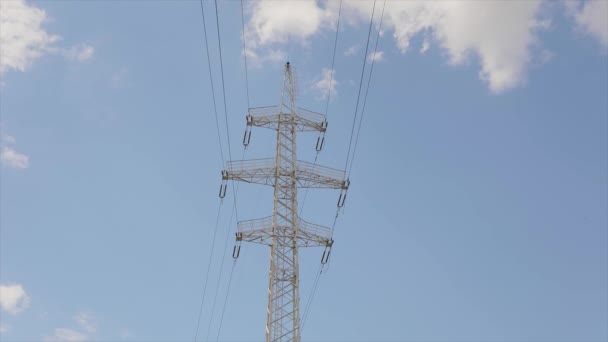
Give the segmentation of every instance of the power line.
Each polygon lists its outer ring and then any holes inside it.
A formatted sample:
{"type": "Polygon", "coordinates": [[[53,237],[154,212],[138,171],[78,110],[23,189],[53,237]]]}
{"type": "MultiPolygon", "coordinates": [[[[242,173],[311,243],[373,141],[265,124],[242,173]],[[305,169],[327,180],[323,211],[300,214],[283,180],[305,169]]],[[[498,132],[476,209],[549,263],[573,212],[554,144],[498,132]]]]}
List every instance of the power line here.
{"type": "MultiPolygon", "coordinates": [[[[209,341],[209,335],[211,326],[216,303],[218,293],[221,282],[221,278],[223,273],[225,259],[228,248],[228,243],[230,235],[232,223],[236,213],[236,205],[234,202],[232,209],[226,234],[224,246],[224,252],[220,264],[220,273],[219,273],[212,306],[210,319],[208,324],[206,341],[209,341]]],[[[240,184],[237,184],[236,191],[234,196],[238,195],[239,187],[240,184]]],[[[221,317],[223,317],[225,308],[225,303],[222,309],[221,317]]],[[[246,151],[247,150],[243,149],[242,159],[244,159],[246,151]]],[[[231,283],[232,274],[231,272],[229,283],[231,283]]],[[[228,296],[229,287],[228,288],[226,296],[228,296]]],[[[236,264],[236,259],[234,261],[236,264]]],[[[238,225],[238,218],[237,223],[238,225]]]]}
{"type": "MultiPolygon", "coordinates": [[[[312,289],[305,307],[301,325],[301,330],[303,331],[308,315],[316,293],[321,275],[325,266],[322,261],[319,267],[319,271],[316,276],[314,281],[312,289]]],[[[336,212],[332,226],[330,230],[330,240],[334,241],[333,240],[333,235],[339,214],[340,207],[336,212]]],[[[329,259],[329,255],[328,257],[327,261],[329,259]]]]}
{"type": "MultiPolygon", "coordinates": [[[[331,86],[333,82],[335,60],[339,31],[341,16],[342,4],[342,0],[340,0],[338,14],[334,44],[332,57],[331,68],[330,72],[331,72],[329,85],[326,105],[325,110],[325,118],[327,121],[328,114],[328,110],[330,101],[331,93],[331,86]]],[[[322,133],[322,136],[320,135],[317,142],[317,152],[313,163],[313,167],[316,166],[320,149],[319,143],[320,139],[324,139],[325,133],[322,133]]],[[[305,190],[305,191],[300,209],[300,215],[302,214],[308,193],[309,188],[305,190]]],[[[321,146],[322,144],[325,142],[321,142],[321,146]]]]}
{"type": "MultiPolygon", "coordinates": [[[[367,56],[373,23],[376,1],[374,1],[374,7],[372,11],[366,46],[366,48],[362,70],[355,114],[353,121],[353,126],[351,129],[351,138],[349,144],[349,150],[347,157],[346,165],[348,165],[348,157],[350,156],[350,152],[357,115],[361,91],[367,56]]],[[[323,263],[319,267],[319,271],[315,278],[311,292],[304,311],[301,330],[303,330],[314,299],[323,270],[323,263]]],[[[366,101],[374,65],[375,58],[372,58],[372,62],[370,68],[370,73],[362,107],[361,118],[359,121],[352,158],[348,173],[350,175],[356,151],[362,121],[365,110],[366,101]]],[[[379,27],[374,50],[374,57],[377,51],[379,36],[381,30],[386,1],[385,0],[383,5],[379,27]]],[[[332,239],[339,214],[339,209],[338,207],[330,233],[332,239]]]]}
{"type": "MultiPolygon", "coordinates": [[[[216,0],[214,2],[215,5],[216,23],[218,42],[218,46],[220,61],[220,66],[222,85],[222,89],[224,109],[225,123],[226,132],[228,143],[228,148],[229,156],[230,160],[232,160],[230,139],[228,122],[227,103],[226,99],[225,82],[223,66],[223,62],[221,42],[220,26],[219,21],[218,4],[216,0]]],[[[238,209],[236,201],[236,196],[234,184],[234,181],[232,181],[233,186],[232,189],[234,206],[235,208],[237,222],[238,220],[238,209]]]]}
{"type": "Polygon", "coordinates": [[[194,341],[196,342],[198,336],[200,324],[200,320],[202,315],[206,293],[211,265],[212,260],[215,247],[215,242],[220,215],[223,202],[220,202],[218,209],[212,241],[211,248],[209,255],[209,260],[206,272],[204,284],[200,306],[198,316],[194,341]]]}
{"type": "Polygon", "coordinates": [[[215,119],[219,145],[220,147],[220,153],[222,164],[222,168],[225,163],[225,159],[223,153],[223,146],[221,138],[217,108],[216,102],[214,85],[210,59],[207,33],[205,16],[203,4],[203,0],[200,0],[200,4],[202,20],[203,24],[204,38],[207,60],[209,76],[211,86],[212,98],[215,119]]]}
{"type": "MultiPolygon", "coordinates": [[[[342,5],[342,0],[340,0],[336,27],[336,31],[332,56],[330,80],[329,85],[325,110],[325,118],[327,121],[328,111],[331,95],[331,86],[333,82],[333,78],[335,71],[334,69],[335,65],[335,59],[339,34],[342,5]]],[[[316,275],[311,292],[306,304],[301,322],[301,330],[303,331],[310,307],[314,298],[319,281],[323,268],[323,264],[319,264],[319,271],[316,275]]],[[[300,216],[302,214],[308,193],[308,188],[305,191],[300,210],[300,216]]],[[[320,150],[318,145],[320,140],[317,140],[317,151],[313,165],[313,168],[317,163],[320,150]]],[[[324,132],[323,135],[318,139],[324,139],[324,132]]],[[[324,144],[322,140],[320,144],[324,144]]],[[[336,221],[334,219],[334,227],[336,221]]],[[[332,231],[333,233],[333,226],[332,231]]]]}
{"type": "Polygon", "coordinates": [[[219,325],[218,330],[216,337],[216,341],[219,341],[219,339],[223,322],[226,306],[229,295],[230,290],[234,271],[236,264],[236,258],[233,262],[231,270],[227,287],[226,295],[225,296],[223,306],[221,313],[219,325]]]}
{"type": "Polygon", "coordinates": [[[370,19],[370,21],[365,52],[361,74],[359,87],[355,110],[349,143],[349,144],[345,166],[346,170],[349,162],[351,147],[353,139],[354,131],[358,114],[358,110],[363,82],[365,68],[367,60],[367,56],[372,28],[376,4],[376,0],[374,0],[372,12],[370,19]]]}
{"type": "Polygon", "coordinates": [[[250,105],[249,92],[248,71],[247,58],[246,41],[245,32],[244,15],[244,11],[243,0],[240,1],[241,7],[241,12],[242,34],[243,47],[244,63],[245,71],[246,89],[247,105],[247,109],[249,112],[250,105]]]}
{"type": "MultiPolygon", "coordinates": [[[[204,1],[200,0],[201,13],[203,25],[204,39],[206,52],[209,76],[211,87],[215,120],[220,150],[220,154],[222,165],[224,165],[225,161],[223,153],[223,148],[217,110],[213,78],[212,74],[209,50],[205,16],[203,2],[204,1]]],[[[219,220],[223,202],[220,202],[216,218],[209,257],[201,299],[197,321],[194,342],[197,339],[200,326],[200,320],[202,315],[208,282],[209,274],[215,246],[215,240],[219,224],[219,220]]]]}
{"type": "Polygon", "coordinates": [[[218,276],[218,279],[214,295],[214,298],[212,303],[211,314],[208,325],[207,329],[207,333],[205,341],[209,341],[209,336],[215,308],[217,297],[219,290],[220,285],[223,272],[224,264],[228,243],[228,239],[233,220],[236,207],[233,206],[233,210],[231,214],[228,226],[227,235],[225,241],[224,251],[220,265],[220,272],[218,276]]]}
{"type": "Polygon", "coordinates": [[[311,294],[309,296],[307,303],[306,303],[301,324],[301,330],[303,331],[304,329],[312,301],[316,292],[317,287],[323,270],[323,264],[319,264],[319,269],[317,273],[311,290],[311,294]]]}
{"type": "MultiPolygon", "coordinates": [[[[230,227],[232,224],[233,217],[236,213],[238,223],[238,214],[236,202],[236,197],[238,193],[238,184],[235,191],[234,187],[233,188],[234,203],[225,240],[224,252],[222,258],[220,271],[213,301],[211,315],[208,327],[207,336],[206,340],[208,340],[211,325],[217,297],[221,280],[228,243],[228,239],[230,235],[230,227]]],[[[244,14],[244,9],[243,0],[240,1],[241,9],[241,22],[243,46],[243,50],[245,73],[246,96],[247,100],[247,111],[250,107],[249,91],[248,72],[245,35],[244,14]]],[[[218,34],[218,41],[220,52],[220,58],[222,74],[222,82],[224,93],[224,105],[226,117],[226,128],[228,132],[226,103],[224,86],[223,69],[223,64],[221,56],[221,40],[219,26],[219,18],[217,5],[217,1],[215,1],[216,11],[216,18],[218,34]]],[[[218,340],[220,334],[227,301],[230,289],[230,285],[232,281],[232,277],[236,260],[234,260],[232,269],[229,278],[226,294],[222,308],[217,336],[218,340]]],[[[243,154],[243,159],[245,154],[245,148],[243,154]]]]}
{"type": "Polygon", "coordinates": [[[331,86],[333,82],[334,71],[336,51],[339,33],[341,15],[342,5],[342,0],[340,0],[338,12],[338,16],[336,28],[336,32],[335,36],[334,43],[332,58],[331,69],[330,82],[329,84],[327,100],[325,110],[325,115],[326,119],[327,119],[331,93],[331,86]]]}
{"type": "Polygon", "coordinates": [[[226,99],[225,82],[223,66],[223,61],[221,43],[221,38],[219,22],[219,17],[217,0],[215,0],[215,6],[216,22],[218,42],[218,46],[220,62],[220,66],[222,85],[222,91],[224,108],[225,120],[226,131],[228,143],[229,158],[232,160],[230,139],[228,122],[227,103],[226,99]]]}
{"type": "MultiPolygon", "coordinates": [[[[367,98],[371,82],[375,60],[376,59],[372,57],[372,61],[365,95],[360,119],[355,140],[355,144],[353,150],[353,154],[351,160],[351,162],[348,173],[350,175],[354,161],[355,156],[357,149],[358,142],[360,134],[361,127],[364,117],[365,110],[367,98]]],[[[376,56],[383,20],[384,10],[385,10],[386,0],[384,0],[378,31],[374,51],[374,57],[376,56]]]]}

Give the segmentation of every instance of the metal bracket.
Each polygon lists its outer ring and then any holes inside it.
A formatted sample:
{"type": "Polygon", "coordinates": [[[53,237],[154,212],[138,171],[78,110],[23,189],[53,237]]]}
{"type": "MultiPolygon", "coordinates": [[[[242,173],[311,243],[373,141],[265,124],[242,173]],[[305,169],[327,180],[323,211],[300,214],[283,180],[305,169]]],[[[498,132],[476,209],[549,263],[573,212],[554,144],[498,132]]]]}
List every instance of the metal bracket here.
{"type": "Polygon", "coordinates": [[[350,180],[348,178],[344,183],[341,190],[337,204],[338,209],[343,207],[347,196],[347,192],[350,184],[350,180]]]}
{"type": "Polygon", "coordinates": [[[219,192],[219,196],[222,200],[224,198],[226,194],[227,186],[228,173],[226,170],[222,170],[221,172],[222,176],[222,181],[220,185],[219,192]]]}
{"type": "Polygon", "coordinates": [[[328,261],[331,253],[331,249],[333,245],[334,240],[332,239],[331,239],[327,241],[327,243],[325,249],[321,258],[321,264],[323,265],[327,264],[328,261]]]}
{"type": "Polygon", "coordinates": [[[251,139],[251,130],[253,123],[253,118],[251,114],[247,114],[246,118],[247,122],[247,123],[243,138],[243,145],[244,145],[246,149],[249,144],[251,139]]]}
{"type": "Polygon", "coordinates": [[[319,152],[323,149],[325,140],[325,134],[323,133],[324,134],[320,134],[317,140],[316,146],[315,148],[317,152],[319,152]]]}

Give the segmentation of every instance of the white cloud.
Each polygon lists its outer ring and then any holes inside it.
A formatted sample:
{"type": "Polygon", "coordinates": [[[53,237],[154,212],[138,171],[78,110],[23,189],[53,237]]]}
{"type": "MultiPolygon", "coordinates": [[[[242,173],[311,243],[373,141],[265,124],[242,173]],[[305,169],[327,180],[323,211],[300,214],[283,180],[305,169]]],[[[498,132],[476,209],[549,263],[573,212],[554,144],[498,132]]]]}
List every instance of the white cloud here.
{"type": "Polygon", "coordinates": [[[604,48],[608,48],[608,1],[602,0],[591,0],[583,3],[579,1],[566,1],[566,6],[569,14],[573,16],[576,22],[578,28],[597,38],[604,48]]]}
{"type": "Polygon", "coordinates": [[[30,298],[25,291],[22,285],[16,284],[12,284],[8,285],[0,285],[0,308],[6,312],[13,315],[19,314],[29,307],[30,302],[30,298]]]}
{"type": "Polygon", "coordinates": [[[276,43],[285,43],[289,39],[293,39],[297,41],[304,41],[316,33],[328,23],[333,21],[333,14],[329,11],[318,6],[316,1],[285,1],[261,0],[252,3],[251,8],[252,15],[248,25],[248,29],[246,33],[247,43],[254,47],[276,43]]]}
{"type": "Polygon", "coordinates": [[[426,36],[421,47],[420,52],[422,54],[426,53],[430,47],[430,43],[427,37],[426,39],[426,36]]]}
{"type": "Polygon", "coordinates": [[[16,140],[13,136],[7,134],[3,134],[0,129],[0,134],[2,135],[1,140],[6,143],[13,144],[17,141],[16,140]]]}
{"type": "Polygon", "coordinates": [[[4,145],[0,151],[0,161],[1,163],[13,168],[24,169],[29,167],[29,158],[28,156],[17,151],[12,148],[4,145]]]}
{"type": "Polygon", "coordinates": [[[384,52],[382,51],[377,51],[369,54],[369,57],[368,57],[370,61],[380,61],[384,60],[384,55],[383,57],[384,52]]]}
{"type": "Polygon", "coordinates": [[[97,329],[97,324],[96,319],[92,314],[84,312],[82,312],[73,317],[75,318],[74,319],[82,329],[88,333],[95,333],[97,329]]]}
{"type": "Polygon", "coordinates": [[[64,50],[64,55],[70,60],[78,62],[83,62],[90,59],[94,54],[95,49],[91,46],[86,44],[80,44],[82,45],[74,46],[72,48],[64,50]]]}
{"type": "Polygon", "coordinates": [[[286,53],[276,46],[289,42],[297,42],[304,45],[308,43],[308,40],[322,29],[330,26],[336,19],[337,11],[333,8],[325,8],[318,6],[317,1],[288,1],[261,0],[252,2],[247,10],[251,13],[247,26],[244,39],[247,45],[247,56],[252,58],[255,66],[267,62],[285,62],[286,53]]]}
{"type": "Polygon", "coordinates": [[[344,52],[345,57],[346,56],[352,56],[356,54],[360,48],[360,45],[354,45],[350,47],[344,52]]]}
{"type": "Polygon", "coordinates": [[[55,328],[52,336],[47,336],[42,340],[45,342],[77,342],[95,340],[94,334],[97,332],[97,318],[92,313],[84,311],[77,314],[72,319],[80,326],[76,329],[66,328],[55,328]]]}
{"type": "Polygon", "coordinates": [[[68,48],[56,47],[55,43],[61,40],[60,36],[48,33],[42,26],[49,19],[45,11],[33,5],[29,5],[23,0],[0,1],[0,24],[2,28],[0,32],[0,50],[2,54],[0,61],[0,74],[10,70],[24,71],[31,66],[34,61],[43,56],[49,54],[61,55],[70,60],[80,62],[90,59],[94,53],[94,49],[91,45],[82,44],[68,48]]]}
{"type": "MultiPolygon", "coordinates": [[[[384,30],[392,32],[395,43],[402,53],[407,52],[411,40],[415,35],[424,34],[432,38],[422,49],[427,50],[431,43],[437,44],[446,51],[450,64],[457,65],[467,62],[471,56],[478,56],[480,65],[479,77],[487,84],[491,91],[498,93],[522,85],[525,81],[533,49],[537,44],[537,32],[548,27],[548,22],[540,17],[542,0],[508,1],[461,1],[387,1],[384,19],[384,30]]],[[[306,44],[311,37],[326,28],[334,29],[333,23],[335,19],[336,2],[298,1],[279,1],[263,0],[253,3],[248,28],[247,41],[252,50],[261,50],[270,46],[274,47],[289,40],[306,44]]],[[[352,25],[367,25],[373,6],[367,1],[344,1],[343,6],[343,14],[346,23],[352,25]]],[[[379,19],[379,8],[376,8],[376,19],[379,19]]]]}
{"type": "Polygon", "coordinates": [[[11,328],[10,325],[4,323],[0,323],[0,333],[4,333],[10,331],[11,328]]]}
{"type": "Polygon", "coordinates": [[[280,49],[273,49],[265,51],[260,54],[261,51],[255,50],[257,49],[248,48],[246,52],[248,58],[252,67],[260,68],[264,63],[269,62],[274,64],[279,63],[285,62],[287,59],[287,53],[280,49]]]}
{"type": "Polygon", "coordinates": [[[27,5],[24,0],[16,0],[14,1],[2,1],[0,13],[0,25],[2,25],[2,30],[0,30],[0,49],[2,52],[2,57],[0,67],[0,73],[13,69],[14,70],[25,71],[31,64],[35,60],[48,52],[51,45],[55,42],[60,39],[58,36],[49,34],[42,28],[42,24],[47,20],[47,16],[44,11],[36,7],[27,5]]]}
{"type": "Polygon", "coordinates": [[[55,328],[53,336],[48,336],[43,339],[44,342],[82,342],[88,340],[88,336],[81,332],[75,330],[64,328],[55,328]]]}
{"type": "Polygon", "coordinates": [[[322,98],[327,98],[327,96],[331,96],[335,97],[337,93],[336,87],[338,83],[335,77],[335,70],[327,69],[329,68],[324,68],[321,73],[320,78],[317,82],[314,83],[313,87],[321,92],[322,98]]]}
{"type": "MultiPolygon", "coordinates": [[[[547,22],[538,17],[542,0],[529,0],[525,1],[403,1],[387,2],[384,21],[386,29],[392,30],[396,45],[404,54],[408,49],[412,38],[418,34],[431,34],[433,41],[446,50],[451,64],[456,65],[466,62],[470,55],[478,55],[481,66],[480,77],[493,92],[500,92],[521,85],[525,80],[527,68],[531,58],[531,49],[536,42],[536,31],[547,26],[547,22]]],[[[363,19],[371,14],[371,5],[357,1],[345,3],[363,19]]]]}

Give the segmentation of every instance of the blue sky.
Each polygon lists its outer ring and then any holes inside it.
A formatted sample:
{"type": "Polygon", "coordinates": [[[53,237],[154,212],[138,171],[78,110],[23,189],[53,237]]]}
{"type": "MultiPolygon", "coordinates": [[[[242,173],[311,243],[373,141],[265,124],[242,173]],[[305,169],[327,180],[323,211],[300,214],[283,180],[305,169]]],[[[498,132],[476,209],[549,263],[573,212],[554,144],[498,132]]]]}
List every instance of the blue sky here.
{"type": "MultiPolygon", "coordinates": [[[[346,206],[338,219],[330,267],[322,275],[301,337],[305,341],[607,341],[608,333],[608,3],[604,1],[419,2],[388,1],[346,206]]],[[[0,127],[2,134],[0,196],[0,340],[6,341],[193,341],[211,247],[215,243],[198,340],[216,340],[230,271],[235,219],[231,220],[232,191],[223,202],[216,240],[212,241],[218,205],[221,164],[198,1],[39,1],[1,0],[0,127]]],[[[345,163],[372,1],[344,1],[333,82],[329,80],[338,1],[258,1],[245,3],[245,31],[251,106],[277,105],[279,101],[283,65],[288,57],[298,74],[300,106],[323,113],[328,86],[332,88],[326,147],[318,157],[321,164],[341,169],[345,163]]],[[[264,339],[269,248],[244,243],[233,274],[219,341],[256,341],[264,339]]],[[[219,11],[230,142],[234,160],[244,155],[241,143],[247,104],[239,1],[219,1],[219,11]]],[[[272,189],[243,184],[236,195],[239,220],[268,216],[272,209],[272,189]]],[[[309,191],[302,216],[308,221],[331,226],[338,194],[332,190],[309,191]]],[[[224,120],[213,2],[204,2],[220,123],[224,120]]],[[[301,252],[301,304],[307,302],[323,250],[304,248],[301,252]]],[[[269,130],[256,129],[244,158],[272,157],[274,136],[269,130]]],[[[298,149],[299,159],[314,160],[315,134],[301,134],[298,149]]],[[[227,159],[227,133],[222,126],[221,135],[227,159]]],[[[378,27],[379,0],[372,39],[378,27]]]]}

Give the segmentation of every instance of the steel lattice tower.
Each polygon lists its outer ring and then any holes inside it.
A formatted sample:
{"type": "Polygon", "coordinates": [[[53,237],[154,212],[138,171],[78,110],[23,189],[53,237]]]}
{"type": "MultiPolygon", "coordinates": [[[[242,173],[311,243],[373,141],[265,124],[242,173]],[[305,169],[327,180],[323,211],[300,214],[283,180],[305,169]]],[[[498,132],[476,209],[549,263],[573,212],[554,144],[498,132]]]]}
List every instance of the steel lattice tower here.
{"type": "MultiPolygon", "coordinates": [[[[329,228],[306,222],[300,218],[297,211],[298,205],[297,192],[298,188],[328,188],[341,190],[339,207],[349,183],[345,178],[345,172],[296,159],[296,131],[318,131],[322,136],[328,127],[324,115],[297,108],[295,104],[295,82],[289,62],[286,62],[284,74],[281,101],[280,106],[251,108],[247,116],[247,125],[243,143],[249,144],[252,126],[269,128],[277,131],[275,158],[237,161],[228,161],[226,168],[222,173],[223,182],[219,195],[225,194],[227,180],[234,180],[274,186],[274,208],[272,216],[263,218],[238,222],[237,241],[233,256],[238,256],[241,241],[251,242],[267,245],[271,247],[268,295],[266,333],[266,342],[285,341],[300,342],[299,284],[298,247],[327,247],[321,260],[326,262],[333,242],[329,228]]],[[[322,144],[323,140],[317,140],[317,151],[322,144]]]]}

